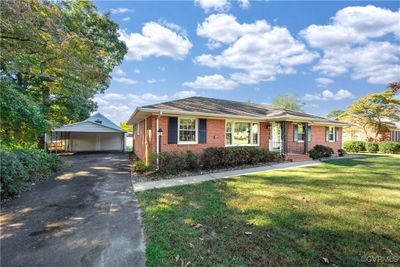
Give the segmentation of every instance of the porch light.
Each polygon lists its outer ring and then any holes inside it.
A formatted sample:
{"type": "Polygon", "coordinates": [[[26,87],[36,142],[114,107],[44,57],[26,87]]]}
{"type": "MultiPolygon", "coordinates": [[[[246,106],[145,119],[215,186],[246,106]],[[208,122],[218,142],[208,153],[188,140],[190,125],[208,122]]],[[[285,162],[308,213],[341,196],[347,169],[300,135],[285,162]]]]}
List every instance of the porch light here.
{"type": "Polygon", "coordinates": [[[161,137],[163,132],[161,128],[158,129],[158,133],[161,137]]]}

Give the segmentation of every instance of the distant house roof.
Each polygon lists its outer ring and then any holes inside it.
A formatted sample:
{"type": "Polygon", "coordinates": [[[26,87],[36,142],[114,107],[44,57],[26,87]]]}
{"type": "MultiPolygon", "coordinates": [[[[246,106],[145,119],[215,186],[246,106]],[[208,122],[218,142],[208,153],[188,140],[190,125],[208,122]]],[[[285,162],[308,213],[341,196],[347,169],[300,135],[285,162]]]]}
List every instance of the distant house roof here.
{"type": "Polygon", "coordinates": [[[124,131],[118,126],[106,117],[100,113],[98,112],[83,121],[62,126],[62,127],[54,129],[55,132],[119,132],[123,133],[124,131]]]}
{"type": "Polygon", "coordinates": [[[227,118],[239,118],[246,119],[267,120],[271,121],[288,120],[318,122],[327,124],[342,125],[347,125],[347,124],[331,120],[318,116],[302,112],[279,108],[269,105],[242,102],[203,97],[196,96],[167,102],[139,107],[137,108],[128,121],[129,124],[135,124],[145,118],[150,113],[159,113],[161,112],[166,115],[191,115],[227,118]]]}

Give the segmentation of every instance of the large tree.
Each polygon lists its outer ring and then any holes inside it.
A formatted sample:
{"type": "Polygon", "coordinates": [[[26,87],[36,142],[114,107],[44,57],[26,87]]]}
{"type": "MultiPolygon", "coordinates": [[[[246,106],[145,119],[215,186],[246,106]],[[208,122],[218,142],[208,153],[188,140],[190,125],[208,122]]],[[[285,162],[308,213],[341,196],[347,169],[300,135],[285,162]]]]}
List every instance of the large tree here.
{"type": "Polygon", "coordinates": [[[339,120],[337,119],[345,113],[345,111],[343,110],[334,110],[330,112],[326,115],[327,118],[335,120],[339,120]]]}
{"type": "Polygon", "coordinates": [[[273,100],[273,105],[277,107],[278,107],[295,111],[303,111],[302,108],[304,105],[304,104],[299,98],[292,94],[286,94],[278,97],[273,100]]]}
{"type": "Polygon", "coordinates": [[[366,135],[367,139],[376,140],[383,130],[395,127],[394,122],[400,121],[400,99],[396,97],[400,89],[400,82],[395,82],[388,85],[388,89],[386,91],[379,93],[373,93],[360,98],[350,105],[347,111],[341,116],[363,129],[366,135]],[[369,133],[372,129],[373,134],[371,137],[369,133]]]}
{"type": "MultiPolygon", "coordinates": [[[[90,113],[96,109],[96,104],[91,100],[95,94],[103,92],[108,87],[111,70],[120,63],[127,51],[125,44],[118,39],[118,25],[109,19],[109,14],[99,14],[91,1],[59,1],[55,2],[35,0],[0,1],[1,30],[0,41],[1,51],[0,55],[1,79],[6,78],[19,87],[19,92],[38,105],[40,111],[51,126],[78,121],[87,118],[90,113]]],[[[2,114],[2,120],[10,120],[2,114]]]]}

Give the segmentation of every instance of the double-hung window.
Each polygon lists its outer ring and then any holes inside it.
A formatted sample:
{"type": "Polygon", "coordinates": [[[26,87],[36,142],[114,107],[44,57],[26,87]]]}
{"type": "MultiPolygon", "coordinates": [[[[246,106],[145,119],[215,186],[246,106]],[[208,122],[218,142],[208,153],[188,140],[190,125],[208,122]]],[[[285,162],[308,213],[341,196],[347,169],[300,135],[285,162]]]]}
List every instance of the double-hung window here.
{"type": "Polygon", "coordinates": [[[227,121],[225,127],[225,142],[226,146],[244,146],[259,145],[259,123],[251,122],[231,121],[227,121]]]}
{"type": "Polygon", "coordinates": [[[300,142],[304,142],[305,140],[305,124],[298,124],[297,127],[297,141],[300,142]]]}
{"type": "Polygon", "coordinates": [[[334,142],[335,140],[335,127],[328,127],[327,138],[328,141],[330,142],[334,142]]]}
{"type": "Polygon", "coordinates": [[[178,128],[179,132],[178,137],[179,135],[178,143],[181,144],[196,144],[198,139],[197,136],[197,132],[198,124],[197,119],[187,118],[180,118],[178,124],[178,128]]]}

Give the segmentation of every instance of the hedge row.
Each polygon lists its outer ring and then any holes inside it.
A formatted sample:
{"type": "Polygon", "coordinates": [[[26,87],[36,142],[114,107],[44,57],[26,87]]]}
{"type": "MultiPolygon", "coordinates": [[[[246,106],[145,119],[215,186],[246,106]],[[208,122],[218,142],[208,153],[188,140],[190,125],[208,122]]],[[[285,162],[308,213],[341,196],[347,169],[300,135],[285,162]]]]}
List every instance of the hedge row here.
{"type": "Polygon", "coordinates": [[[343,143],[343,148],[348,152],[356,153],[361,152],[377,153],[378,152],[391,154],[400,153],[400,144],[399,142],[391,141],[373,142],[357,141],[347,141],[343,143]]]}
{"type": "MultiPolygon", "coordinates": [[[[159,168],[158,172],[162,174],[178,174],[184,171],[208,170],[246,165],[252,165],[264,162],[279,162],[283,160],[283,157],[278,152],[271,152],[267,150],[254,147],[230,147],[228,148],[208,148],[204,149],[203,154],[199,155],[191,151],[187,151],[186,153],[178,152],[163,152],[159,153],[159,168]]],[[[141,173],[152,170],[156,164],[156,155],[152,153],[152,166],[145,166],[144,161],[138,161],[134,166],[134,171],[141,173]]]]}
{"type": "Polygon", "coordinates": [[[0,148],[0,190],[1,198],[8,198],[18,194],[23,191],[29,189],[34,182],[48,178],[52,172],[59,170],[61,166],[61,160],[57,155],[45,153],[44,151],[37,149],[14,149],[0,148]]]}

